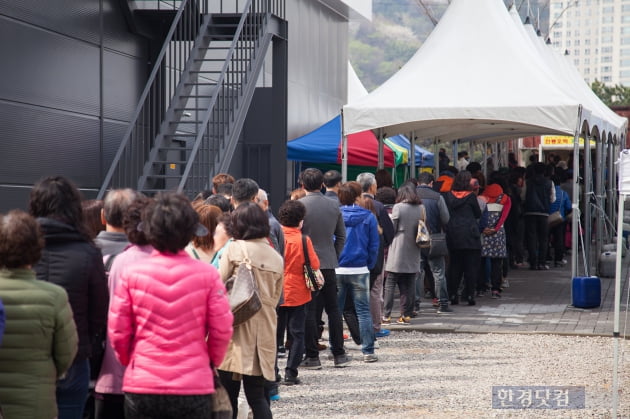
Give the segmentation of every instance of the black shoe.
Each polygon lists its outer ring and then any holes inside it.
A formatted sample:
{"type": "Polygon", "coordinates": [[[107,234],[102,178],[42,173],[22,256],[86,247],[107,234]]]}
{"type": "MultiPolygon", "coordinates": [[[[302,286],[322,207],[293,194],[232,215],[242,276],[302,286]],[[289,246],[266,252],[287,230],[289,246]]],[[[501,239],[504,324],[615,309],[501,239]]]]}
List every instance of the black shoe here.
{"type": "Polygon", "coordinates": [[[296,376],[291,376],[285,375],[285,377],[282,383],[285,385],[294,385],[301,384],[301,380],[296,376]]]}
{"type": "Polygon", "coordinates": [[[473,297],[468,297],[467,300],[469,306],[473,306],[477,304],[476,303],[473,297]]]}
{"type": "Polygon", "coordinates": [[[459,303],[459,297],[455,295],[456,296],[452,296],[450,302],[451,300],[451,305],[458,305],[459,303]]]}

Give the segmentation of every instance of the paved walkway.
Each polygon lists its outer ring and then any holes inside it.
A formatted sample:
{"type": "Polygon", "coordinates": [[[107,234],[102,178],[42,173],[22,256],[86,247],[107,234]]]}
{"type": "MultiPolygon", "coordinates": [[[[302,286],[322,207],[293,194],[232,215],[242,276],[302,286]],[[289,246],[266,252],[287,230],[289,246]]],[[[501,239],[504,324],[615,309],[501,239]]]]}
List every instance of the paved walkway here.
{"type": "MultiPolygon", "coordinates": [[[[438,315],[430,300],[423,299],[418,317],[412,319],[411,326],[402,326],[393,324],[387,327],[392,330],[412,329],[428,332],[507,333],[539,333],[612,336],[614,323],[614,278],[601,278],[602,292],[602,303],[600,307],[591,309],[582,309],[573,307],[571,297],[571,269],[568,265],[561,268],[552,268],[547,271],[533,271],[526,268],[511,270],[508,276],[510,286],[504,290],[500,299],[491,299],[489,293],[484,297],[476,297],[476,306],[468,306],[466,302],[453,306],[454,313],[438,315]]],[[[630,318],[625,311],[625,304],[628,297],[628,268],[630,257],[626,256],[622,262],[622,283],[623,291],[621,300],[620,331],[621,336],[630,335],[630,318]]],[[[398,314],[397,305],[392,313],[392,319],[398,314]]]]}

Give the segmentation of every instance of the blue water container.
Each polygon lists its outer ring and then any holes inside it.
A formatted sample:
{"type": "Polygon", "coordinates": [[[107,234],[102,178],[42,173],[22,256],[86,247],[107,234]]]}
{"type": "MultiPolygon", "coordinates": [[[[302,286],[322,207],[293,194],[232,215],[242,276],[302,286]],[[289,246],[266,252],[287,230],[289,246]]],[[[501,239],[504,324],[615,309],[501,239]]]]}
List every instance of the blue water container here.
{"type": "Polygon", "coordinates": [[[601,298],[601,282],[599,277],[574,277],[572,284],[572,298],[574,307],[583,308],[592,308],[600,306],[601,298]]]}

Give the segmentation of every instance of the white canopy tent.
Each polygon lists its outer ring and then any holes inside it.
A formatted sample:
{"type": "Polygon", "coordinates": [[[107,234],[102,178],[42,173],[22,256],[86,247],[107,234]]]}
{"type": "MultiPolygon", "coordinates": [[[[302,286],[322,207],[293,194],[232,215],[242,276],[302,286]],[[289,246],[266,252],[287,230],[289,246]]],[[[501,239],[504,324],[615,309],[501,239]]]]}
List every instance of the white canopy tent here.
{"type": "MultiPolygon", "coordinates": [[[[501,0],[453,0],[439,23],[415,55],[394,75],[370,94],[343,107],[343,135],[368,130],[383,130],[387,135],[414,132],[418,137],[451,141],[462,140],[499,140],[534,135],[557,134],[574,136],[574,162],[579,161],[579,135],[594,136],[598,143],[623,143],[628,121],[616,115],[600,101],[566,60],[561,65],[558,59],[540,49],[527,32],[532,30],[516,24],[501,0]]],[[[579,172],[574,170],[574,211],[579,211],[579,172]]],[[[573,217],[573,248],[577,249],[578,217],[573,217]]],[[[576,276],[577,252],[572,253],[572,276],[576,276]]],[[[590,171],[590,152],[585,155],[586,177],[590,171]]],[[[610,177],[614,179],[614,167],[609,167],[610,177]]],[[[589,141],[585,141],[585,149],[589,151],[589,141]]],[[[590,185],[585,181],[587,194],[590,185]]]]}
{"type": "Polygon", "coordinates": [[[367,96],[343,107],[343,124],[344,134],[382,128],[389,135],[414,132],[422,138],[438,138],[442,140],[508,138],[545,134],[574,134],[582,129],[582,122],[586,120],[588,132],[592,126],[604,124],[603,118],[596,116],[588,105],[578,100],[556,84],[554,78],[549,76],[543,58],[525,41],[501,0],[453,0],[439,23],[418,51],[396,74],[367,96]]]}

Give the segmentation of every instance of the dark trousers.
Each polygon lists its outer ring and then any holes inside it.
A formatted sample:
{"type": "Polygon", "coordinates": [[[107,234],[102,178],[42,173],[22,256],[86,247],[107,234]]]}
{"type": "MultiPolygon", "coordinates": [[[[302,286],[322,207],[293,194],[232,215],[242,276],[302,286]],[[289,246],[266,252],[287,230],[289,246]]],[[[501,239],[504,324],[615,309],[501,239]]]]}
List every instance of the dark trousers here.
{"type": "Polygon", "coordinates": [[[400,316],[411,317],[413,312],[415,296],[415,279],[417,275],[416,273],[398,273],[388,272],[387,279],[385,286],[385,298],[384,317],[390,317],[393,306],[395,288],[398,284],[400,295],[400,316]]]}
{"type": "Polygon", "coordinates": [[[95,393],[94,399],[95,399],[94,419],[125,419],[124,409],[125,403],[125,396],[120,394],[107,394],[95,393]]]}
{"type": "Polygon", "coordinates": [[[501,284],[502,280],[504,258],[488,258],[490,262],[490,271],[491,287],[492,291],[500,291],[501,284]]]}
{"type": "Polygon", "coordinates": [[[306,304],[293,307],[282,306],[278,308],[278,317],[283,319],[287,327],[287,331],[289,338],[292,342],[289,351],[285,372],[286,376],[295,377],[298,375],[298,368],[304,354],[304,346],[306,312],[306,304]]]}
{"type": "Polygon", "coordinates": [[[328,328],[332,352],[335,356],[344,354],[343,341],[343,327],[341,313],[338,306],[336,277],[334,269],[320,269],[325,279],[325,283],[317,296],[312,301],[307,304],[307,308],[305,332],[305,351],[306,357],[312,358],[319,357],[319,352],[317,347],[318,331],[318,324],[321,317],[317,316],[318,310],[318,306],[326,310],[328,318],[328,328]]]}
{"type": "Polygon", "coordinates": [[[460,282],[464,279],[465,283],[465,290],[468,298],[474,299],[476,285],[480,267],[481,253],[481,249],[451,249],[449,252],[449,262],[450,268],[449,285],[448,289],[451,294],[456,294],[458,290],[460,282]]]}
{"type": "Polygon", "coordinates": [[[181,418],[194,419],[201,419],[210,418],[212,414],[212,395],[177,395],[145,394],[125,393],[125,419],[177,419],[181,418]]]}
{"type": "Polygon", "coordinates": [[[563,222],[550,229],[550,233],[551,243],[553,247],[554,253],[554,262],[560,262],[564,257],[566,249],[565,248],[565,243],[566,222],[563,222]]]}
{"type": "MultiPolygon", "coordinates": [[[[236,419],[238,414],[238,397],[240,390],[242,381],[246,398],[255,419],[271,419],[272,417],[269,400],[265,392],[265,380],[263,376],[254,376],[242,375],[242,380],[233,380],[233,372],[218,370],[221,381],[229,396],[233,411],[233,419],[236,419]]],[[[183,418],[187,416],[179,416],[183,418]]]]}
{"type": "Polygon", "coordinates": [[[529,258],[530,268],[535,269],[540,265],[544,265],[546,261],[548,237],[548,217],[541,215],[525,215],[525,223],[527,243],[529,258]]]}
{"type": "Polygon", "coordinates": [[[88,397],[88,393],[90,374],[90,365],[88,359],[75,360],[63,378],[57,381],[56,393],[58,412],[58,419],[80,419],[83,415],[86,402],[88,397]]]}

